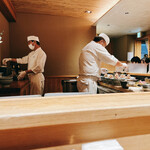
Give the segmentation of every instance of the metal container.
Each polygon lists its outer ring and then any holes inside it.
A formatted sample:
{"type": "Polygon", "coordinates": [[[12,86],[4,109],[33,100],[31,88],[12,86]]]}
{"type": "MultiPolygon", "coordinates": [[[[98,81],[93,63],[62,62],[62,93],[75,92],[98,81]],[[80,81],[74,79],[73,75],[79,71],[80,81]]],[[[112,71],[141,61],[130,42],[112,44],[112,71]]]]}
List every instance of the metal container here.
{"type": "Polygon", "coordinates": [[[64,92],[78,92],[77,85],[77,80],[76,79],[73,79],[69,80],[62,80],[63,93],[64,92]]]}

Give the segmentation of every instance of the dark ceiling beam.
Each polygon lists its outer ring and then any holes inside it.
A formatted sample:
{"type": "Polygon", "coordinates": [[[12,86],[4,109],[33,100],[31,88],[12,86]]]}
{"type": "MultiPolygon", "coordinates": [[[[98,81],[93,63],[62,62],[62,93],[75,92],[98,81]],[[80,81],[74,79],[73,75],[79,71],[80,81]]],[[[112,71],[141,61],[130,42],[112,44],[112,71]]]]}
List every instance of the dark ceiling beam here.
{"type": "Polygon", "coordinates": [[[0,0],[0,10],[5,17],[9,22],[16,22],[16,15],[15,10],[13,6],[13,5],[10,0],[0,0]]]}

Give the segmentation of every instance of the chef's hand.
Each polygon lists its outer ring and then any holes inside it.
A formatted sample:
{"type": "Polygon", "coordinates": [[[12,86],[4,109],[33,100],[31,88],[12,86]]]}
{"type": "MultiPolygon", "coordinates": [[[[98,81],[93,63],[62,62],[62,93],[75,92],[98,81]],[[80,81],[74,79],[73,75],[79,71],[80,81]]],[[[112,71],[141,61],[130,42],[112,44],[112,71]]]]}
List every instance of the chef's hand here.
{"type": "Polygon", "coordinates": [[[12,58],[4,58],[2,61],[3,64],[6,65],[7,65],[7,62],[12,60],[12,58]]]}
{"type": "Polygon", "coordinates": [[[125,63],[122,63],[122,65],[125,69],[126,68],[129,66],[125,63]]]}
{"type": "Polygon", "coordinates": [[[122,66],[125,72],[126,70],[127,72],[128,66],[126,63],[122,63],[122,66]]]}
{"type": "Polygon", "coordinates": [[[18,80],[22,80],[25,76],[26,75],[26,71],[22,71],[22,73],[21,71],[18,77],[18,80]]]}

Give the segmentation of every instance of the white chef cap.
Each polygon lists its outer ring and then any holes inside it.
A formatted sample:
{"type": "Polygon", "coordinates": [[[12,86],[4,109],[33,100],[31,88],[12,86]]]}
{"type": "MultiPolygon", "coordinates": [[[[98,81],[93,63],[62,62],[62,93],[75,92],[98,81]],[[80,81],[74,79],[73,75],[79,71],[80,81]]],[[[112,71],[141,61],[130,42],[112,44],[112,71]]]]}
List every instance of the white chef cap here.
{"type": "Polygon", "coordinates": [[[39,38],[36,36],[28,36],[27,38],[27,42],[28,41],[34,40],[32,41],[38,41],[39,43],[39,38]]]}
{"type": "Polygon", "coordinates": [[[98,35],[100,36],[98,37],[102,37],[106,42],[106,47],[110,42],[110,38],[104,33],[102,33],[98,35]]]}

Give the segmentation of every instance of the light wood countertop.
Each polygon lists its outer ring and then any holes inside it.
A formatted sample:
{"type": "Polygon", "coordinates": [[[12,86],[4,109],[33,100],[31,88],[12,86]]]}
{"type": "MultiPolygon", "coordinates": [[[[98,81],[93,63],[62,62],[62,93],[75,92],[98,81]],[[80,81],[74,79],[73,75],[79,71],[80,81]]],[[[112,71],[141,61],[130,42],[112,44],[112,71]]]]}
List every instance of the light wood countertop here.
{"type": "Polygon", "coordinates": [[[150,93],[149,92],[145,93],[123,93],[91,95],[83,95],[55,97],[40,97],[22,98],[15,100],[6,99],[0,102],[0,149],[18,149],[16,148],[24,149],[22,148],[30,149],[44,147],[48,147],[72,144],[76,144],[94,141],[135,135],[139,135],[150,134],[150,93]]]}
{"type": "Polygon", "coordinates": [[[52,125],[72,123],[90,122],[95,121],[99,121],[113,119],[126,118],[133,117],[146,116],[150,115],[150,100],[149,98],[150,94],[149,92],[145,93],[124,93],[97,95],[85,95],[60,97],[30,98],[25,99],[27,100],[13,100],[5,99],[4,101],[0,101],[0,125],[1,123],[0,129],[5,129],[20,128],[36,126],[48,125],[52,125]]]}

